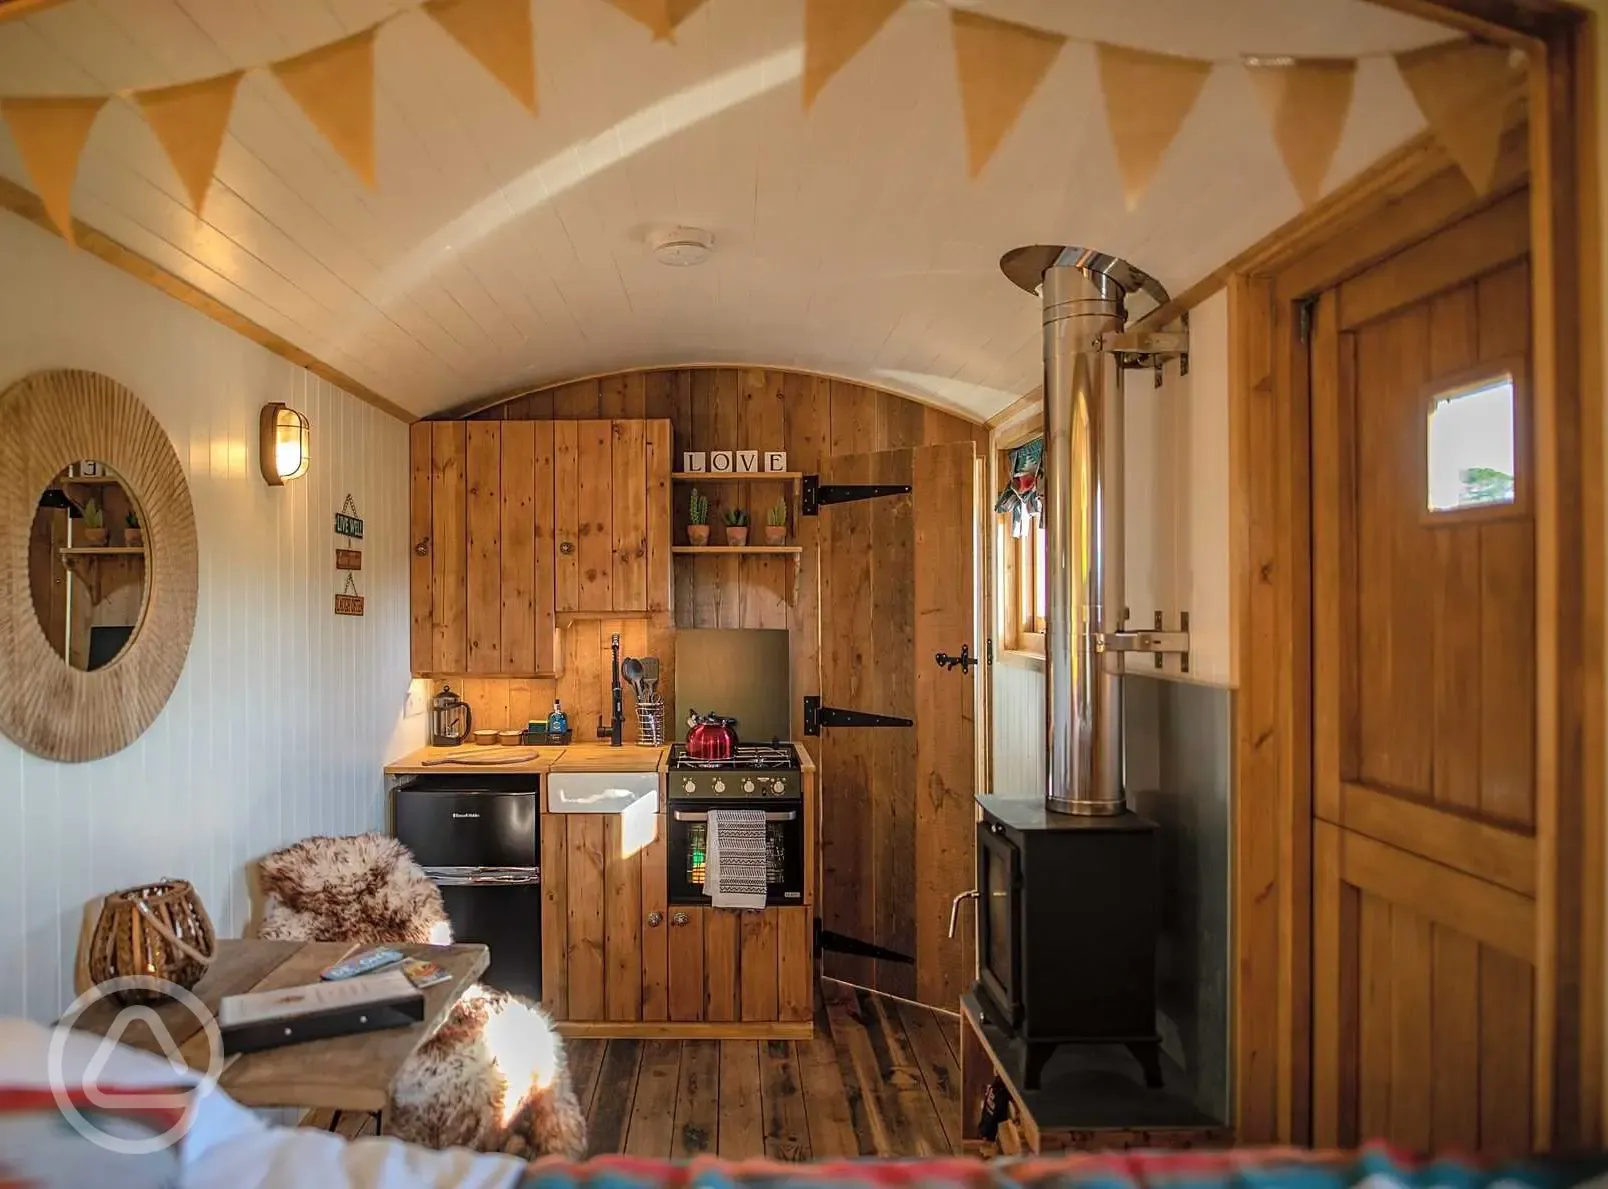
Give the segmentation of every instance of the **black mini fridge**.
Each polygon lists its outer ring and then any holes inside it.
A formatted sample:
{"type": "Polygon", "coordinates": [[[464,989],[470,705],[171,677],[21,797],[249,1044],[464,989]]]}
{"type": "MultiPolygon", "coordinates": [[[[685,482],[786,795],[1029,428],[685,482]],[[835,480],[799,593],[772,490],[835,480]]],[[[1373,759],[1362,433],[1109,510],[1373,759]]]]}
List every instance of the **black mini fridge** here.
{"type": "Polygon", "coordinates": [[[539,787],[537,777],[441,775],[416,778],[393,791],[394,832],[441,891],[456,941],[484,943],[490,949],[490,965],[480,980],[490,986],[539,1000],[541,993],[541,919],[539,787]]]}

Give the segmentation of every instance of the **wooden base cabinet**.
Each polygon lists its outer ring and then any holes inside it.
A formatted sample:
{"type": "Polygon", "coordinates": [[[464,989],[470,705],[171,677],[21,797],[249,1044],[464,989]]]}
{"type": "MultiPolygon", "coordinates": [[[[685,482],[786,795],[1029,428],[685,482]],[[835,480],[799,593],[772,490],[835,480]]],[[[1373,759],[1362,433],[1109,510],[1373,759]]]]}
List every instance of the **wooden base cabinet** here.
{"type": "Polygon", "coordinates": [[[812,1027],[813,909],[806,906],[739,912],[702,906],[673,906],[666,903],[665,818],[657,815],[651,839],[631,837],[632,827],[620,815],[544,814],[542,821],[543,916],[543,1003],[567,1035],[589,1035],[788,1036],[808,1035],[812,1027]]]}
{"type": "Polygon", "coordinates": [[[561,616],[602,614],[644,616],[668,611],[671,605],[671,533],[668,489],[672,450],[669,421],[420,421],[410,427],[411,653],[414,674],[553,676],[561,669],[562,653],[556,638],[561,616]]]}

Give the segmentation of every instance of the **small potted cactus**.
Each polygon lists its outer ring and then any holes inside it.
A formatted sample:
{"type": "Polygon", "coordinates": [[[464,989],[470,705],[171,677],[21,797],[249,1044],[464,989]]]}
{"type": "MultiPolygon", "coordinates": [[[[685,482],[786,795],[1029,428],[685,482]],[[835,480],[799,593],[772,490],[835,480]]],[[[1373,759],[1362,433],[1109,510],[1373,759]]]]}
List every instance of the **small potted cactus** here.
{"type": "Polygon", "coordinates": [[[708,523],[709,501],[698,489],[693,488],[690,495],[689,506],[689,523],[687,531],[689,543],[694,546],[706,546],[709,540],[710,528],[708,523]]]}
{"type": "Polygon", "coordinates": [[[123,536],[125,547],[143,547],[143,531],[137,513],[131,510],[126,515],[123,536]]]}
{"type": "Polygon", "coordinates": [[[785,499],[780,499],[766,512],[765,541],[768,546],[780,546],[785,544],[787,536],[788,514],[788,506],[785,499]]]}
{"type": "Polygon", "coordinates": [[[91,496],[82,508],[82,522],[85,546],[94,547],[105,547],[108,541],[108,531],[105,525],[103,508],[95,498],[91,496]]]}
{"type": "Polygon", "coordinates": [[[726,535],[726,543],[730,546],[739,547],[747,545],[749,531],[748,514],[743,508],[731,508],[725,513],[726,535]]]}

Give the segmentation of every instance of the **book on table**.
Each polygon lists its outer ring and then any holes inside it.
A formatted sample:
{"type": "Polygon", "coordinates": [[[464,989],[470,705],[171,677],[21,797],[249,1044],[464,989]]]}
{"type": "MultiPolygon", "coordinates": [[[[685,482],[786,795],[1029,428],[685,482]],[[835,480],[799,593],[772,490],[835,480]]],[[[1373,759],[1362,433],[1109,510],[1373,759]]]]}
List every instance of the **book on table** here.
{"type": "Polygon", "coordinates": [[[337,982],[325,982],[223,997],[219,1006],[218,1021],[225,1054],[243,1053],[376,1030],[409,1026],[424,1020],[424,996],[399,968],[337,982]]]}

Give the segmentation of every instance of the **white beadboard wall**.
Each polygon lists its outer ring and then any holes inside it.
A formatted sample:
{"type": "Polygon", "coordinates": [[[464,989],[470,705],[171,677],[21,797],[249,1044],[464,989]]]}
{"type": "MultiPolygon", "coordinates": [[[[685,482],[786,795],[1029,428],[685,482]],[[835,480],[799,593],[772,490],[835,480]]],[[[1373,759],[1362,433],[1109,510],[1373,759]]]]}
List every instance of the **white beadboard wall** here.
{"type": "Polygon", "coordinates": [[[408,688],[407,427],[211,320],[9,214],[0,214],[0,388],[34,370],[70,366],[100,371],[131,387],[168,431],[189,479],[199,538],[199,608],[187,663],[169,704],[145,735],[118,755],[78,766],[39,760],[0,736],[0,1016],[53,1019],[73,998],[72,973],[84,904],[107,891],[170,875],[193,881],[222,936],[238,936],[250,917],[247,867],[264,852],[311,834],[354,832],[383,827],[383,762],[423,739],[423,717],[402,718],[408,688]],[[260,406],[278,399],[308,414],[313,431],[310,474],[280,490],[270,490],[257,472],[255,442],[260,406]],[[335,617],[332,518],[350,491],[364,520],[363,617],[335,617]]]}

